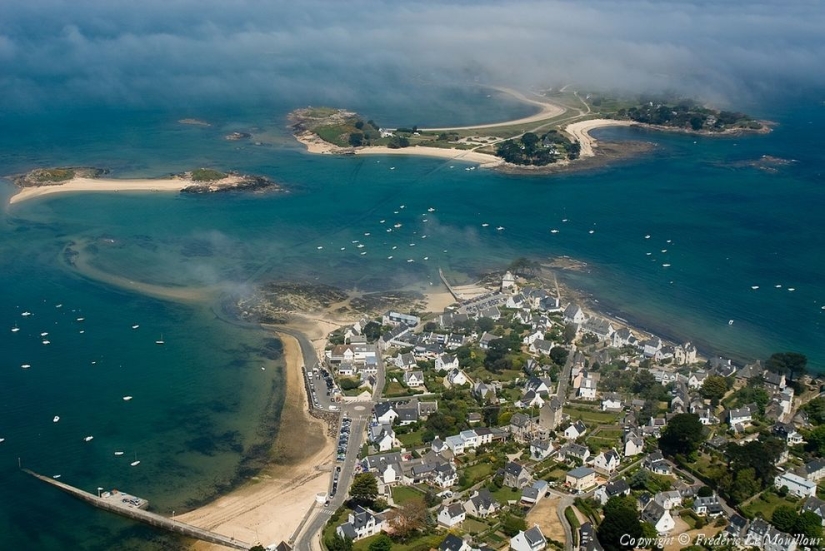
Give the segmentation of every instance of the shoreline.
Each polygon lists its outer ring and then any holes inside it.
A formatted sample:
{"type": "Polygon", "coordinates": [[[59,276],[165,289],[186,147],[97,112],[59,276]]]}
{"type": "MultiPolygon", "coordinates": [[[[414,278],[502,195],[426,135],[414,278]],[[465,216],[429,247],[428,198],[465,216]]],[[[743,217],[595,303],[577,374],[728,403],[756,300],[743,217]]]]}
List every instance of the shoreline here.
{"type": "MultiPolygon", "coordinates": [[[[281,457],[271,460],[266,468],[238,488],[204,505],[177,517],[182,521],[252,542],[258,541],[264,545],[289,540],[307,512],[316,505],[316,494],[328,491],[330,473],[334,462],[334,441],[327,435],[325,422],[310,416],[301,368],[303,361],[300,345],[295,337],[278,330],[278,326],[264,326],[265,330],[273,332],[283,344],[285,367],[285,395],[277,435],[272,444],[273,453],[281,457]]],[[[302,332],[310,339],[319,335],[325,340],[327,332],[324,324],[302,317],[301,322],[288,324],[282,327],[302,332]]],[[[224,547],[197,541],[189,548],[199,551],[219,551],[224,547]]]]}

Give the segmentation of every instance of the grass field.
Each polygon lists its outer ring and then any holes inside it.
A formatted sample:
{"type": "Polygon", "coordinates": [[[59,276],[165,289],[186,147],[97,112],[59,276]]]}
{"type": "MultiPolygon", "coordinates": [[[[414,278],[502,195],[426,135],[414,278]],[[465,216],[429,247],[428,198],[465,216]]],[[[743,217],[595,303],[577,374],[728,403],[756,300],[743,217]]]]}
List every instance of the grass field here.
{"type": "Polygon", "coordinates": [[[409,433],[397,435],[397,439],[401,442],[404,447],[409,448],[420,447],[423,443],[421,437],[423,431],[417,431],[409,433]]]}
{"type": "Polygon", "coordinates": [[[392,496],[396,505],[400,505],[414,499],[423,499],[423,495],[418,491],[410,487],[404,486],[397,486],[392,488],[392,496]]]}
{"type": "Polygon", "coordinates": [[[483,462],[467,468],[464,472],[468,482],[468,487],[473,485],[488,477],[491,473],[493,468],[492,464],[488,462],[483,462]]]}
{"type": "Polygon", "coordinates": [[[754,516],[761,513],[764,518],[770,519],[773,512],[779,505],[786,504],[794,504],[799,500],[788,500],[777,495],[769,491],[754,499],[741,509],[748,515],[754,516]],[[763,501],[762,497],[766,498],[763,501]]]}
{"type": "Polygon", "coordinates": [[[482,522],[472,519],[467,518],[461,526],[463,531],[469,534],[479,534],[484,532],[489,529],[488,525],[482,522]]]}
{"type": "Polygon", "coordinates": [[[605,412],[581,408],[565,407],[562,413],[569,415],[572,420],[576,420],[581,418],[584,423],[592,425],[596,424],[599,425],[604,424],[606,425],[617,424],[619,418],[619,414],[609,412],[605,412]]]}
{"type": "Polygon", "coordinates": [[[493,497],[502,505],[507,505],[509,501],[519,501],[521,497],[521,493],[517,490],[513,492],[513,489],[509,487],[503,487],[492,493],[493,497]]]}

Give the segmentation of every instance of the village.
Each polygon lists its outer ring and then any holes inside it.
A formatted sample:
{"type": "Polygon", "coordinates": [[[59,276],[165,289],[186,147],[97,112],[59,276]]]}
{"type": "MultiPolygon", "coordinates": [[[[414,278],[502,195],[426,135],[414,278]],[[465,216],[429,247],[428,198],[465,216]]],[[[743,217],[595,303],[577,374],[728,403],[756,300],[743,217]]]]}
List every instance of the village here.
{"type": "Polygon", "coordinates": [[[785,352],[741,366],[721,357],[702,358],[691,343],[669,343],[571,303],[564,304],[558,291],[506,272],[497,289],[458,301],[442,313],[422,315],[390,311],[376,319],[365,319],[330,334],[323,365],[332,401],[351,404],[382,396],[372,409],[346,503],[331,515],[321,539],[329,550],[433,549],[455,551],[512,549],[516,551],[657,548],[667,549],[762,548],[772,551],[818,548],[825,520],[825,491],[819,484],[825,475],[825,398],[820,397],[820,382],[805,373],[805,356],[785,352]]]}

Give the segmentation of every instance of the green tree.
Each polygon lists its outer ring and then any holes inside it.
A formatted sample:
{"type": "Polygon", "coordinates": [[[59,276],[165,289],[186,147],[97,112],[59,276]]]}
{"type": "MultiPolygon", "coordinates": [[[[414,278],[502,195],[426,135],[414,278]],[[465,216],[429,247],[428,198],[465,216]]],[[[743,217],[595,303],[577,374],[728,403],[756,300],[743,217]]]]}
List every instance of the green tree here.
{"type": "Polygon", "coordinates": [[[735,475],[728,479],[732,481],[728,486],[727,491],[730,497],[731,501],[738,504],[743,502],[755,495],[762,489],[762,485],[756,476],[755,470],[751,468],[735,471],[735,475]]]}
{"type": "Polygon", "coordinates": [[[382,533],[375,540],[371,542],[368,548],[368,551],[391,551],[392,547],[392,541],[387,535],[382,533]]]}
{"type": "Polygon", "coordinates": [[[565,325],[563,333],[563,337],[565,344],[571,344],[575,339],[577,332],[577,328],[575,324],[569,323],[565,325]]]}
{"type": "Polygon", "coordinates": [[[632,388],[633,393],[642,395],[646,393],[657,384],[654,375],[647,370],[639,370],[634,378],[632,388]]]}
{"type": "Polygon", "coordinates": [[[507,515],[502,524],[502,530],[507,536],[512,537],[518,534],[519,532],[527,529],[526,522],[524,518],[512,515],[507,515]]]}
{"type": "Polygon", "coordinates": [[[251,551],[266,551],[266,549],[261,545],[255,545],[248,550],[251,551]]]}
{"type": "Polygon", "coordinates": [[[708,497],[712,496],[714,492],[713,491],[710,487],[706,486],[703,486],[698,489],[697,495],[700,497],[708,497]]]}
{"type": "Polygon", "coordinates": [[[570,351],[562,347],[556,346],[551,348],[550,353],[550,358],[556,365],[560,366],[564,366],[567,360],[570,351]]]}
{"type": "Polygon", "coordinates": [[[352,551],[353,547],[353,542],[350,538],[346,537],[342,537],[336,533],[325,542],[327,547],[329,551],[352,551]]]}
{"type": "Polygon", "coordinates": [[[629,550],[635,547],[627,543],[641,537],[643,533],[643,528],[633,499],[625,499],[631,496],[612,497],[604,506],[604,519],[597,529],[597,536],[605,551],[629,550]]]}
{"type": "Polygon", "coordinates": [[[825,398],[821,397],[817,397],[801,407],[808,415],[811,422],[818,425],[825,422],[825,398]]]}
{"type": "Polygon", "coordinates": [[[795,524],[793,534],[800,534],[812,539],[822,538],[823,534],[822,519],[814,513],[810,511],[799,513],[795,524]]]}
{"type": "Polygon", "coordinates": [[[820,425],[808,433],[805,438],[806,444],[805,446],[807,450],[815,453],[819,455],[825,455],[825,425],[820,425]]]}
{"type": "Polygon", "coordinates": [[[353,132],[349,134],[348,142],[351,146],[356,147],[363,145],[364,135],[362,132],[353,132]]]}
{"type": "Polygon", "coordinates": [[[699,420],[699,416],[694,414],[684,413],[673,417],[662,433],[659,443],[661,450],[668,455],[673,456],[680,454],[687,456],[696,451],[703,440],[703,426],[699,420]]]}
{"type": "Polygon", "coordinates": [[[488,317],[481,317],[476,322],[479,332],[487,332],[491,331],[495,326],[494,320],[488,317]]]}
{"type": "Polygon", "coordinates": [[[716,375],[711,375],[706,378],[702,386],[702,396],[711,400],[715,404],[724,397],[728,389],[726,378],[716,375]]]}
{"type": "Polygon", "coordinates": [[[779,374],[785,374],[791,382],[806,373],[807,365],[807,357],[802,354],[794,352],[785,352],[783,353],[776,353],[772,354],[765,364],[766,369],[779,374]]]}
{"type": "Polygon", "coordinates": [[[387,521],[392,528],[392,532],[400,539],[405,540],[418,531],[422,530],[426,525],[429,512],[423,499],[411,499],[387,514],[387,521]]]}
{"type": "Polygon", "coordinates": [[[795,528],[798,516],[795,508],[789,505],[781,504],[773,512],[771,518],[771,523],[780,531],[788,533],[792,533],[795,528]]]}
{"type": "Polygon", "coordinates": [[[369,505],[373,503],[377,497],[378,493],[377,481],[375,477],[372,473],[360,473],[355,475],[350,490],[350,495],[355,502],[364,505],[369,505]]]}

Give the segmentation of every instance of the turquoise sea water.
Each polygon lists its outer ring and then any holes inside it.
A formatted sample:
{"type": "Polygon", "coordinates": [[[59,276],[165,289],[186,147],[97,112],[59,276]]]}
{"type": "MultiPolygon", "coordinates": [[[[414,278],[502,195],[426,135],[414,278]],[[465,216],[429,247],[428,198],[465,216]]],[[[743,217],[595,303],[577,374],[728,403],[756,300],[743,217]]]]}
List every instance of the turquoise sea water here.
{"type": "MultiPolygon", "coordinates": [[[[705,350],[744,359],[763,357],[778,349],[806,352],[815,368],[825,369],[823,210],[822,102],[760,109],[754,114],[780,123],[771,135],[716,139],[615,128],[598,132],[600,139],[654,141],[658,146],[650,155],[587,173],[525,177],[503,175],[437,159],[310,156],[289,138],[283,117],[295,105],[269,105],[189,108],[186,112],[90,111],[0,118],[0,172],[7,174],[39,166],[88,165],[110,168],[117,177],[156,176],[204,165],[268,175],[290,188],[288,194],[200,196],[157,194],[66,195],[19,204],[0,213],[0,439],[0,538],[4,548],[85,549],[175,547],[176,540],[92,509],[18,473],[17,463],[87,489],[116,487],[151,499],[154,509],[169,514],[217,492],[237,478],[243,457],[270,438],[281,387],[277,345],[265,333],[225,322],[215,301],[195,306],[153,299],[80,277],[65,265],[62,252],[69,243],[85,250],[93,267],[119,277],[166,286],[214,286],[226,293],[242,292],[267,279],[306,280],[369,289],[436,285],[438,266],[458,280],[503,267],[518,255],[544,259],[564,254],[588,263],[588,272],[564,275],[572,284],[592,294],[605,309],[677,340],[693,340],[705,350]],[[796,160],[772,173],[743,164],[764,155],[796,160]],[[224,141],[221,136],[232,130],[252,130],[265,145],[224,141]],[[175,122],[186,116],[211,121],[212,127],[185,126],[175,122]]],[[[480,92],[423,90],[417,103],[366,102],[351,107],[388,126],[482,122],[525,115],[530,109],[480,92]]],[[[5,182],[0,189],[3,203],[14,190],[5,182]]]]}

